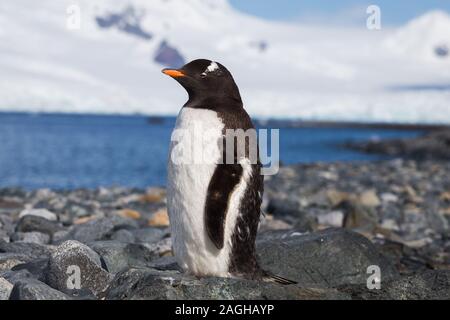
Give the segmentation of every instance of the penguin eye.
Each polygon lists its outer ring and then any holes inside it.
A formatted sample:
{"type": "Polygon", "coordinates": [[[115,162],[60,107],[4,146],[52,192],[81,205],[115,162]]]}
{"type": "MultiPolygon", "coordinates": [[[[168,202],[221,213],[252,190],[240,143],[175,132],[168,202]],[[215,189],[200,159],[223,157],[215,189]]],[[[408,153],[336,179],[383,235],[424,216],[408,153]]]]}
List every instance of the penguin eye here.
{"type": "Polygon", "coordinates": [[[204,72],[200,74],[201,79],[202,78],[204,78],[208,75],[204,72]]]}

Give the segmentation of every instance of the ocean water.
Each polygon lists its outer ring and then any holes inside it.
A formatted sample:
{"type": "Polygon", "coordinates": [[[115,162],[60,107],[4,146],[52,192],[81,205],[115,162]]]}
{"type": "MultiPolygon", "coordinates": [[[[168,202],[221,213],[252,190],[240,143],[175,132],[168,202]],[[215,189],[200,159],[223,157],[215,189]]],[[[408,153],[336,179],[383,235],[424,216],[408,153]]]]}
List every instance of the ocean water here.
{"type": "MultiPolygon", "coordinates": [[[[175,122],[175,117],[151,118],[143,116],[117,116],[38,114],[0,113],[0,187],[21,187],[26,189],[47,188],[65,189],[82,188],[95,188],[101,186],[122,186],[142,188],[157,185],[165,186],[166,176],[166,165],[171,131],[175,122]]],[[[280,131],[280,159],[283,164],[289,164],[301,162],[367,160],[381,159],[381,156],[369,155],[341,148],[339,145],[349,140],[358,141],[375,138],[380,139],[416,136],[419,132],[415,131],[357,128],[294,128],[282,127],[280,131]]]]}

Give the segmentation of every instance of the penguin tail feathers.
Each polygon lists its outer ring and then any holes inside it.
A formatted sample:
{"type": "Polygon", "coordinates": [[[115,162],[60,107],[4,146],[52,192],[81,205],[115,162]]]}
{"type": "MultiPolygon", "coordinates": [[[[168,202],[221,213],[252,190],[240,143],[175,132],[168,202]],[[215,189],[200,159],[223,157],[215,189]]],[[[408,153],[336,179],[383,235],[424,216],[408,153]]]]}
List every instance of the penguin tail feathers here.
{"type": "Polygon", "coordinates": [[[266,273],[263,278],[264,281],[268,282],[272,282],[280,284],[285,285],[297,284],[297,282],[292,280],[287,279],[280,276],[275,275],[267,273],[266,273]]]}

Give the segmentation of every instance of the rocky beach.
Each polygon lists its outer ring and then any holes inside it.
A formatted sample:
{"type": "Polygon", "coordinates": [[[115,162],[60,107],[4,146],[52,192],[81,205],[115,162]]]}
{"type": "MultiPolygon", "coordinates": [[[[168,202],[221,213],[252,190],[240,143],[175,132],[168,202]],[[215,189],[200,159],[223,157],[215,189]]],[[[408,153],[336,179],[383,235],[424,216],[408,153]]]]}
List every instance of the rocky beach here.
{"type": "Polygon", "coordinates": [[[263,207],[265,214],[261,221],[257,244],[259,260],[264,268],[281,276],[297,281],[296,285],[283,286],[275,283],[210,277],[200,279],[181,273],[173,257],[163,188],[131,189],[117,187],[88,190],[57,191],[46,189],[30,191],[14,188],[0,189],[0,299],[450,299],[450,163],[446,161],[420,161],[395,159],[376,162],[321,163],[282,167],[277,175],[266,178],[263,207]],[[374,265],[380,273],[372,277],[374,265]]]}

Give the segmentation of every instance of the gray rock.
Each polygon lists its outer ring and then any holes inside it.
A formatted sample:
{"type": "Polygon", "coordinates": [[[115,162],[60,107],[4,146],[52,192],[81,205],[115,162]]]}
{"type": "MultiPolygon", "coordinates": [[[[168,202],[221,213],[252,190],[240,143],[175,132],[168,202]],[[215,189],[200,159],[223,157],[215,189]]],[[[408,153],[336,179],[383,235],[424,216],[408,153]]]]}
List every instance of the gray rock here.
{"type": "Polygon", "coordinates": [[[60,292],[37,280],[33,279],[29,279],[27,280],[23,280],[16,282],[13,288],[10,296],[10,300],[66,300],[70,299],[70,297],[61,292],[60,292]]]}
{"type": "Polygon", "coordinates": [[[22,254],[16,253],[0,253],[0,271],[5,270],[10,270],[15,266],[19,264],[21,264],[32,259],[22,254]]]}
{"type": "Polygon", "coordinates": [[[0,277],[4,278],[14,285],[16,283],[23,280],[33,279],[37,278],[27,270],[23,269],[21,270],[16,271],[10,270],[4,271],[0,271],[0,277]]]}
{"type": "Polygon", "coordinates": [[[53,244],[59,244],[70,238],[70,234],[69,230],[61,230],[59,231],[58,231],[53,234],[52,241],[53,244]]]}
{"type": "Polygon", "coordinates": [[[113,241],[101,241],[99,242],[90,243],[90,247],[99,254],[107,270],[112,273],[116,273],[124,269],[127,269],[131,267],[144,267],[149,265],[151,261],[160,256],[154,253],[153,253],[142,244],[124,243],[113,241]]]}
{"type": "Polygon", "coordinates": [[[98,300],[98,298],[91,290],[84,288],[80,288],[82,289],[69,289],[61,290],[61,292],[69,296],[71,299],[76,300],[98,300]]]}
{"type": "Polygon", "coordinates": [[[319,287],[335,287],[342,284],[355,283],[366,283],[368,277],[367,268],[372,265],[377,265],[381,268],[382,279],[387,280],[398,278],[398,272],[388,259],[382,256],[368,239],[356,233],[342,229],[328,229],[315,233],[305,235],[295,231],[287,232],[270,232],[260,235],[257,242],[257,249],[260,262],[263,269],[283,277],[296,281],[302,286],[319,287]]]}
{"type": "Polygon", "coordinates": [[[0,214],[0,229],[2,230],[8,235],[12,234],[14,231],[14,224],[12,218],[8,215],[0,214]]]}
{"type": "Polygon", "coordinates": [[[46,257],[50,255],[50,250],[46,246],[34,243],[22,243],[18,242],[14,243],[10,243],[4,242],[0,240],[0,253],[13,253],[20,254],[27,257],[31,259],[40,258],[46,257]]]}
{"type": "Polygon", "coordinates": [[[20,219],[16,227],[16,232],[38,232],[46,234],[52,237],[54,233],[63,229],[63,227],[58,223],[54,221],[51,221],[41,217],[33,215],[27,215],[20,219]]]}
{"type": "Polygon", "coordinates": [[[10,242],[10,237],[6,231],[2,230],[0,230],[0,241],[9,242],[10,242]]]}
{"type": "Polygon", "coordinates": [[[438,213],[439,209],[435,204],[432,209],[430,205],[427,210],[425,210],[425,213],[428,224],[431,229],[434,230],[439,233],[444,233],[449,229],[449,225],[447,221],[444,216],[438,213]]]}
{"type": "Polygon", "coordinates": [[[47,277],[49,285],[59,290],[69,290],[68,285],[71,279],[70,277],[73,273],[72,268],[79,268],[80,272],[81,288],[90,290],[97,295],[103,291],[107,286],[111,278],[110,274],[102,268],[100,258],[97,253],[85,245],[77,241],[70,240],[63,243],[57,247],[50,257],[47,277]]]}
{"type": "Polygon", "coordinates": [[[95,209],[85,204],[81,203],[75,203],[71,201],[69,201],[65,203],[64,210],[64,211],[68,213],[70,217],[83,217],[93,213],[91,212],[96,210],[95,209]]]}
{"type": "Polygon", "coordinates": [[[342,227],[361,233],[368,233],[373,232],[377,225],[377,216],[374,209],[370,207],[361,205],[359,202],[345,200],[340,203],[338,207],[343,211],[344,217],[342,227]]]}
{"type": "Polygon", "coordinates": [[[29,215],[34,216],[40,217],[46,219],[50,221],[56,221],[57,219],[57,215],[54,213],[46,209],[26,209],[22,211],[21,211],[19,215],[19,218],[22,218],[29,215]]]}
{"type": "Polygon", "coordinates": [[[172,255],[172,243],[171,238],[165,238],[156,243],[143,243],[148,250],[152,253],[158,256],[171,255],[172,255]]]}
{"type": "Polygon", "coordinates": [[[72,239],[84,243],[89,243],[95,241],[106,240],[110,238],[115,231],[122,229],[133,229],[137,228],[137,222],[133,220],[120,217],[121,216],[111,216],[90,221],[83,224],[73,226],[66,237],[61,240],[63,241],[72,239]]]}
{"type": "Polygon", "coordinates": [[[9,300],[10,294],[13,288],[13,284],[12,284],[4,278],[2,277],[0,277],[0,300],[9,300]]]}
{"type": "Polygon", "coordinates": [[[298,199],[284,198],[286,199],[271,198],[268,204],[267,211],[267,212],[271,213],[275,216],[284,216],[289,215],[296,216],[300,214],[301,212],[301,207],[299,202],[298,199]]]}
{"type": "Polygon", "coordinates": [[[199,280],[173,271],[160,271],[149,269],[131,269],[118,274],[110,286],[106,294],[106,299],[152,299],[186,299],[190,300],[205,299],[225,299],[229,300],[234,299],[252,300],[271,299],[347,299],[350,297],[346,294],[340,293],[335,289],[301,288],[295,285],[285,286],[267,282],[260,282],[241,279],[208,277],[199,280]]]}
{"type": "Polygon", "coordinates": [[[412,275],[404,276],[399,279],[385,283],[381,282],[381,288],[369,290],[365,286],[349,285],[345,285],[339,288],[340,291],[351,295],[353,299],[380,299],[384,300],[388,299],[401,300],[450,300],[450,270],[428,270],[424,272],[412,275]]]}
{"type": "Polygon", "coordinates": [[[182,270],[176,261],[176,258],[173,256],[162,256],[155,260],[150,263],[150,267],[157,270],[166,271],[170,270],[175,271],[182,272],[182,270]]]}
{"type": "Polygon", "coordinates": [[[40,244],[48,244],[50,241],[50,235],[39,232],[18,232],[14,234],[13,235],[11,239],[15,242],[33,243],[40,244]]]}
{"type": "Polygon", "coordinates": [[[10,270],[15,271],[25,270],[30,273],[30,275],[40,281],[45,282],[47,281],[47,276],[49,259],[45,258],[43,259],[39,259],[28,262],[27,263],[19,264],[15,266],[10,270]]]}
{"type": "Polygon", "coordinates": [[[0,196],[0,215],[4,214],[9,215],[15,215],[19,213],[23,208],[24,204],[23,204],[22,200],[15,197],[4,197],[0,196]]]}
{"type": "Polygon", "coordinates": [[[133,230],[132,231],[132,232],[135,237],[137,242],[144,243],[154,243],[158,242],[163,239],[167,234],[168,236],[168,232],[166,229],[151,227],[147,227],[149,228],[144,228],[133,230]]]}
{"type": "Polygon", "coordinates": [[[113,233],[112,237],[111,235],[111,240],[114,240],[119,242],[128,243],[134,243],[136,239],[132,232],[128,231],[130,230],[123,229],[121,229],[113,233]]]}

